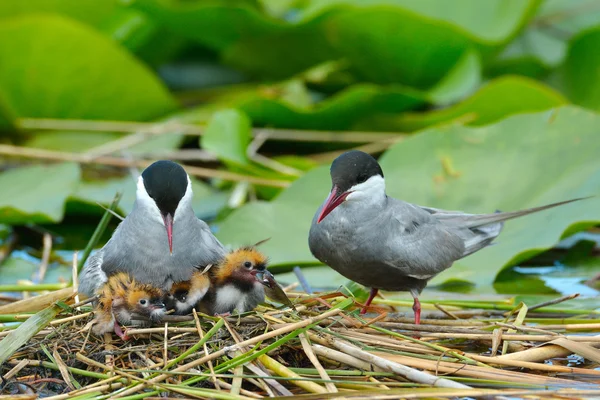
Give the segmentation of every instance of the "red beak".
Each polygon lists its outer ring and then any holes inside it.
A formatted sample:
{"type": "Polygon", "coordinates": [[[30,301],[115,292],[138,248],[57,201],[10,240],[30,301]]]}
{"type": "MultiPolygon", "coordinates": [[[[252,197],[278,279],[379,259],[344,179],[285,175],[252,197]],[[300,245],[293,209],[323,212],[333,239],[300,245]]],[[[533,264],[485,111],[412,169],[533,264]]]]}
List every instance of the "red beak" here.
{"type": "Polygon", "coordinates": [[[351,192],[349,191],[341,193],[338,193],[338,188],[334,185],[329,196],[326,201],[317,219],[317,223],[319,223],[330,213],[343,202],[346,198],[351,192]]]}
{"type": "Polygon", "coordinates": [[[172,244],[173,221],[173,216],[172,218],[171,214],[167,213],[166,215],[163,215],[163,219],[167,234],[168,238],[168,242],[169,246],[170,254],[172,254],[173,245],[172,244]]]}

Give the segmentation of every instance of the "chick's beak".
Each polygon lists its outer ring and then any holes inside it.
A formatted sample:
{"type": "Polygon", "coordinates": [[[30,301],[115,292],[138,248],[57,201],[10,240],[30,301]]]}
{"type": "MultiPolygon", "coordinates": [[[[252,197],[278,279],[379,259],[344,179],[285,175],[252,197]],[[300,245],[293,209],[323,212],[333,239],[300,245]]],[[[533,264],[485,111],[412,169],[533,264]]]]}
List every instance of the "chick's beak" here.
{"type": "Polygon", "coordinates": [[[157,302],[153,304],[152,303],[151,308],[154,310],[165,308],[165,304],[161,302],[157,302]]]}
{"type": "Polygon", "coordinates": [[[317,223],[319,223],[330,213],[343,202],[346,198],[351,192],[349,191],[340,193],[340,192],[336,185],[334,185],[329,196],[326,201],[317,219],[317,223]]]}
{"type": "Polygon", "coordinates": [[[173,218],[171,214],[167,212],[167,214],[162,216],[166,230],[168,238],[168,241],[170,253],[172,256],[173,250],[172,240],[173,224],[173,218]]]}
{"type": "Polygon", "coordinates": [[[266,286],[267,284],[264,277],[265,273],[265,270],[253,270],[249,273],[252,274],[258,282],[266,286]]]}

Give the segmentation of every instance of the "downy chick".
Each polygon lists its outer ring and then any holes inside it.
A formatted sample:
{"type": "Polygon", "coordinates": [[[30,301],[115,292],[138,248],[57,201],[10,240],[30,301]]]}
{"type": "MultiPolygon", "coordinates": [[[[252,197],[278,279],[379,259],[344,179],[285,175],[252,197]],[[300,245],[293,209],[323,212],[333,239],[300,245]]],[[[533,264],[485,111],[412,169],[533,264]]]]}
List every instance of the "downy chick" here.
{"type": "Polygon", "coordinates": [[[166,297],[166,305],[169,310],[173,309],[177,315],[185,315],[190,313],[200,300],[202,300],[210,288],[210,279],[208,273],[201,269],[199,269],[193,273],[191,280],[182,282],[174,283],[166,297]]]}
{"type": "Polygon", "coordinates": [[[166,310],[162,300],[164,295],[161,290],[146,284],[141,284],[132,279],[127,273],[118,273],[110,277],[97,291],[98,299],[95,310],[95,323],[92,329],[95,334],[100,335],[107,332],[113,331],[124,340],[128,339],[118,324],[143,326],[160,321],[166,310]],[[139,317],[148,319],[149,321],[138,319],[139,317]]]}
{"type": "Polygon", "coordinates": [[[230,252],[220,263],[209,270],[212,285],[209,291],[200,303],[200,309],[205,313],[214,315],[232,313],[235,309],[239,314],[252,310],[260,303],[264,301],[265,296],[263,279],[262,275],[266,270],[268,261],[267,257],[257,250],[255,246],[248,246],[230,252]]]}

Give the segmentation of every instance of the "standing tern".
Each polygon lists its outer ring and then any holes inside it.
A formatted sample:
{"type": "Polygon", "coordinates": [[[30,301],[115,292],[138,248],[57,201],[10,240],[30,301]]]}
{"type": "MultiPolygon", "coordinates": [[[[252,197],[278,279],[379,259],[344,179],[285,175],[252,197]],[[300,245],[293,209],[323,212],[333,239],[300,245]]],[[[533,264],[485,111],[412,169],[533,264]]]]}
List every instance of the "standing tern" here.
{"type": "Polygon", "coordinates": [[[487,246],[500,234],[504,221],[579,200],[575,199],[519,211],[488,214],[474,214],[423,207],[386,196],[384,176],[381,167],[373,157],[361,151],[348,151],[334,160],[330,170],[332,185],[331,193],[314,215],[309,235],[309,247],[315,257],[349,279],[371,288],[370,295],[361,312],[363,315],[379,290],[410,292],[414,300],[415,324],[419,324],[421,307],[418,297],[430,279],[451,266],[454,262],[487,246]]]}

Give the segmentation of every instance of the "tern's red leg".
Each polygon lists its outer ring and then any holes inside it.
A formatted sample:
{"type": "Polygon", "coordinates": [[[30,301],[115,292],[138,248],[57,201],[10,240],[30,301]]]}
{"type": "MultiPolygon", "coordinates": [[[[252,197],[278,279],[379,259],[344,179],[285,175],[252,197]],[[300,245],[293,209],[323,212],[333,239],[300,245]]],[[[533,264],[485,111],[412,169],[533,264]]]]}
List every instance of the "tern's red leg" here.
{"type": "Polygon", "coordinates": [[[114,331],[121,339],[125,341],[129,340],[129,338],[122,330],[119,324],[115,320],[114,327],[114,331]]]}
{"type": "Polygon", "coordinates": [[[361,315],[366,313],[367,309],[370,305],[372,301],[377,294],[378,293],[378,289],[374,288],[372,288],[371,287],[370,294],[360,313],[361,315]]]}
{"type": "Polygon", "coordinates": [[[421,305],[419,300],[418,297],[414,296],[413,308],[414,314],[414,323],[417,325],[421,324],[420,323],[421,309],[421,305]]]}

